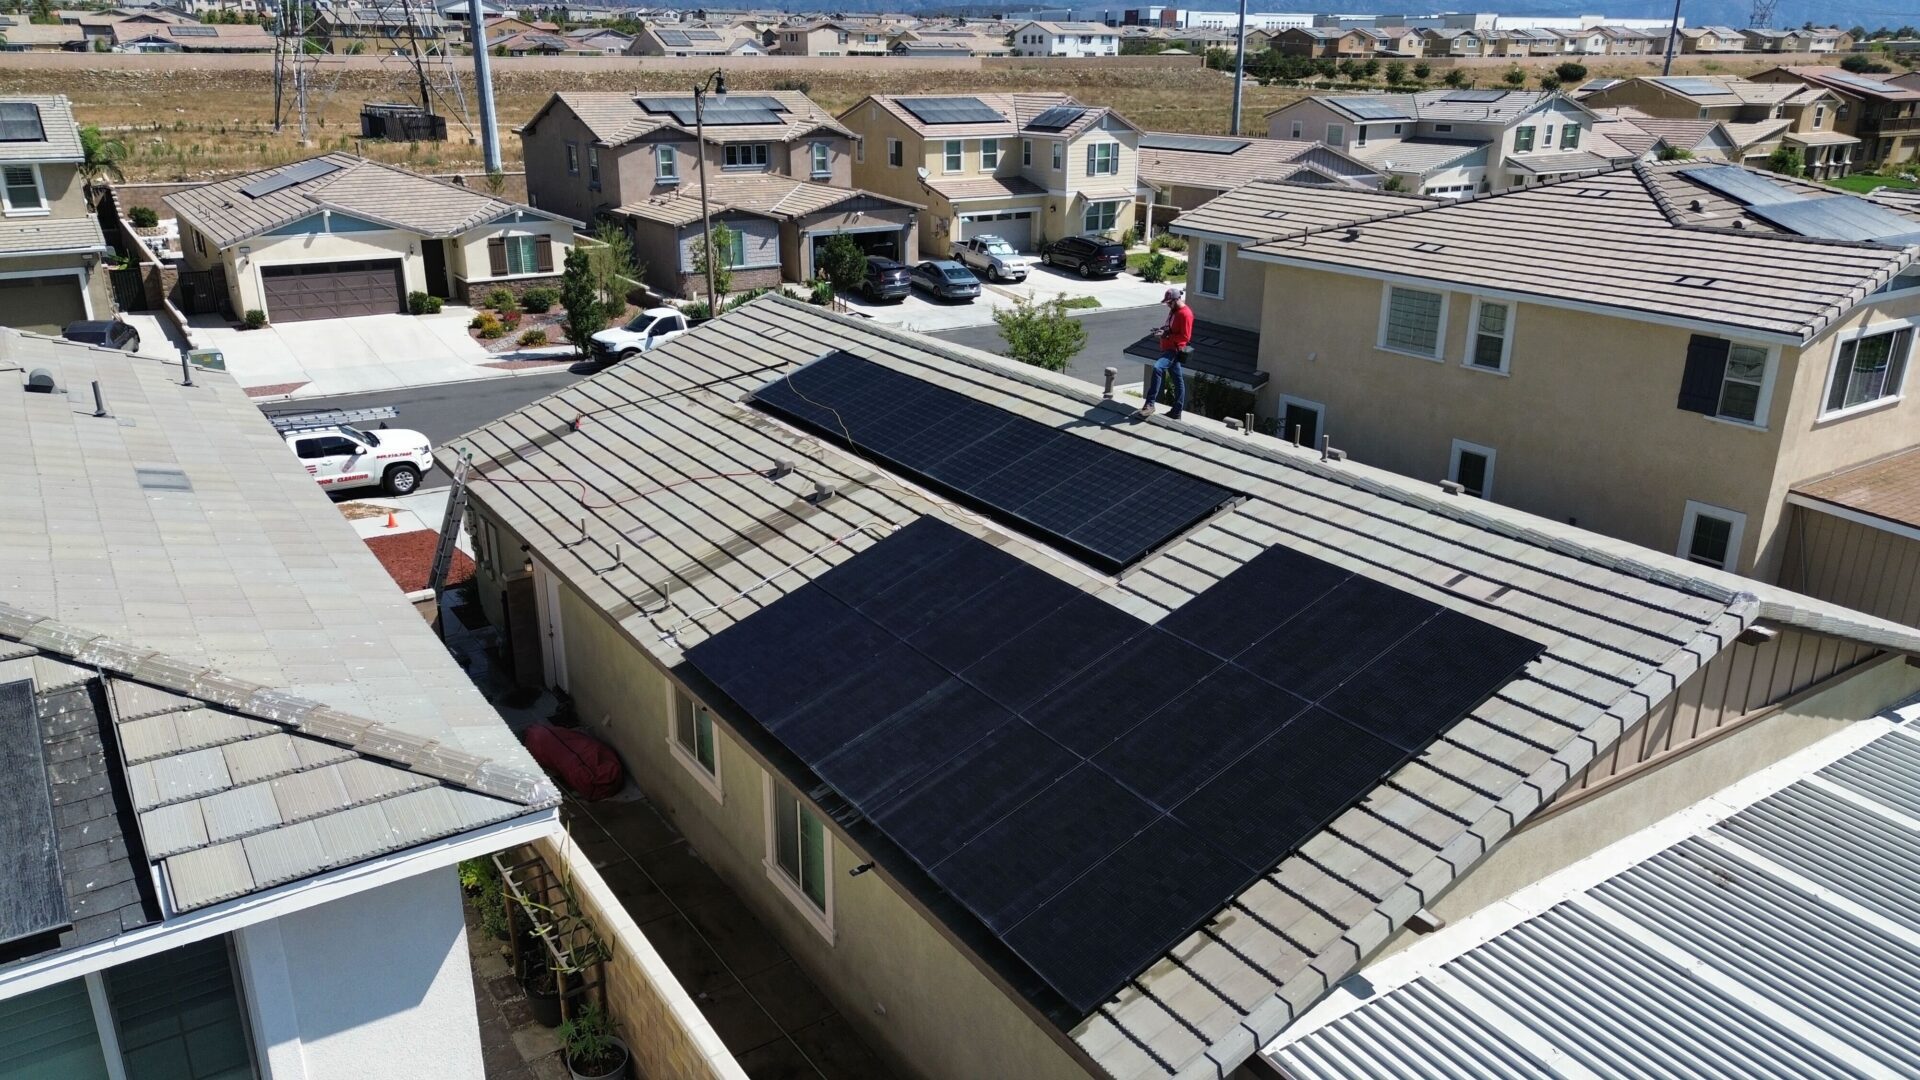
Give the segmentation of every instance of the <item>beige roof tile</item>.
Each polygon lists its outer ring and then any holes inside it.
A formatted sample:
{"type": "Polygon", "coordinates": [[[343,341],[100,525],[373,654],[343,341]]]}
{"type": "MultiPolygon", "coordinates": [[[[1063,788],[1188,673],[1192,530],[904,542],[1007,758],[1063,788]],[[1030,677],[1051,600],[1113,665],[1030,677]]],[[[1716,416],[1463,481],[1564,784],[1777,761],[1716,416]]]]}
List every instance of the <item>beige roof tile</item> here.
{"type": "Polygon", "coordinates": [[[1920,528],[1920,447],[1796,485],[1791,489],[1797,495],[1908,527],[1920,528]]]}

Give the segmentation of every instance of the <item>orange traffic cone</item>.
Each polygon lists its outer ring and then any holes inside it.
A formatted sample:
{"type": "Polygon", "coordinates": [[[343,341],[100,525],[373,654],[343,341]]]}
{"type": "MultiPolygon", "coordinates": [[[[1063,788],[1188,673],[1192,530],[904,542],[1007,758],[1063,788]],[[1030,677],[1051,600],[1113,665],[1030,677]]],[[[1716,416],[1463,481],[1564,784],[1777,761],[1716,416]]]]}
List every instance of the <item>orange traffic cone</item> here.
{"type": "Polygon", "coordinates": [[[394,511],[389,510],[384,528],[391,529],[398,527],[396,516],[394,511]]]}

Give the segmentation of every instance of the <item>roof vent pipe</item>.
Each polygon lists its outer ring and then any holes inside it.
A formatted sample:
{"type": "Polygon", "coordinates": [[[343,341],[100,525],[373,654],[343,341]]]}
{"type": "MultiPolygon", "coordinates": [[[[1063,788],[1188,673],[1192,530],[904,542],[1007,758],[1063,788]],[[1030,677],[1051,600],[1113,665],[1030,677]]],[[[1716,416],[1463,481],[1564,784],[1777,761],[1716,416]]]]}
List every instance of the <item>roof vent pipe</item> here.
{"type": "Polygon", "coordinates": [[[809,501],[816,506],[823,504],[836,495],[836,490],[833,485],[823,482],[816,482],[813,495],[809,501]]]}
{"type": "Polygon", "coordinates": [[[55,379],[50,371],[45,368],[35,368],[28,374],[25,387],[26,391],[30,393],[53,394],[56,389],[55,379]]]}
{"type": "Polygon", "coordinates": [[[110,415],[106,406],[103,389],[100,381],[94,380],[91,385],[95,404],[94,416],[104,418],[110,415]]]}
{"type": "Polygon", "coordinates": [[[1109,366],[1103,369],[1103,400],[1111,400],[1114,396],[1114,388],[1117,375],[1117,368],[1109,366]]]}

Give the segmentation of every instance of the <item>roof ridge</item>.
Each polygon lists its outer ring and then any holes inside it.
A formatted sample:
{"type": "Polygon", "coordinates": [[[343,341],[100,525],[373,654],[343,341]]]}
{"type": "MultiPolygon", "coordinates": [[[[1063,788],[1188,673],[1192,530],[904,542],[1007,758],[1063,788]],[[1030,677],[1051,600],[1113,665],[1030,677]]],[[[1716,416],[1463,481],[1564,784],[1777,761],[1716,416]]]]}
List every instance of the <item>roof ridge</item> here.
{"type": "Polygon", "coordinates": [[[558,792],[544,775],[533,774],[339,710],[317,701],[220,673],[213,667],[122,642],[0,601],[0,639],[12,640],[137,683],[218,706],[252,718],[276,724],[301,735],[347,748],[357,754],[402,766],[408,770],[462,788],[536,809],[558,803],[558,792]]]}

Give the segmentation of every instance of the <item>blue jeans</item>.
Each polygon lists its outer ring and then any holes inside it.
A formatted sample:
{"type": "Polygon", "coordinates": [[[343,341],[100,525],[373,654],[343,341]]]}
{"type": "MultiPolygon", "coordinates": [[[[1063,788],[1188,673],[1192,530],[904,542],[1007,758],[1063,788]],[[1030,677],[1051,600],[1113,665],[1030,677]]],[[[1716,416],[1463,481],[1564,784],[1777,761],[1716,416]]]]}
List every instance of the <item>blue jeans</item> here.
{"type": "Polygon", "coordinates": [[[1184,412],[1186,401],[1186,387],[1183,364],[1177,351],[1158,358],[1155,362],[1144,395],[1147,404],[1158,404],[1163,377],[1170,371],[1175,402],[1172,411],[1176,415],[1184,412]]]}

